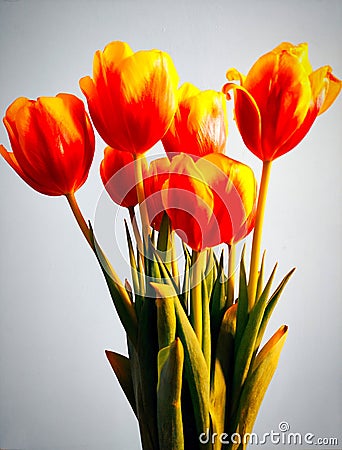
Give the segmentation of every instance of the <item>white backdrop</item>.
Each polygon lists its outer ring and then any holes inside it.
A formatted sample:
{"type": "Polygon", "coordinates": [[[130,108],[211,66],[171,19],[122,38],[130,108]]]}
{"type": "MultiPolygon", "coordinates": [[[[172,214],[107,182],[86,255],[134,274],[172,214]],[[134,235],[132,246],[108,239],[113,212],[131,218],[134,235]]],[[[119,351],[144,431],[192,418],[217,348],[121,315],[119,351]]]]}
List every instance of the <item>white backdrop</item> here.
{"type": "MultiPolygon", "coordinates": [[[[0,448],[35,450],[131,450],[140,448],[138,429],[132,412],[104,356],[104,348],[126,353],[124,335],[97,264],[78,229],[64,198],[48,198],[33,191],[0,159],[1,248],[0,259],[0,448]]],[[[182,81],[190,81],[202,89],[210,88],[220,90],[225,81],[225,70],[234,66],[246,73],[257,58],[283,41],[308,42],[313,68],[330,63],[336,75],[342,77],[341,35],[342,5],[341,0],[241,1],[159,1],[155,0],[89,1],[1,1],[0,6],[0,111],[3,116],[8,105],[19,96],[33,98],[65,91],[82,97],[77,80],[91,73],[93,53],[113,40],[126,40],[134,50],[156,48],[170,52],[182,81]]],[[[342,105],[340,97],[333,106],[317,120],[309,134],[297,148],[274,163],[265,220],[263,247],[267,248],[267,271],[279,260],[279,280],[293,265],[297,268],[269,325],[269,334],[283,323],[289,325],[289,336],[283,351],[278,369],[263,403],[255,428],[258,433],[277,431],[280,421],[288,421],[293,432],[312,433],[317,437],[337,437],[342,446],[341,281],[341,219],[342,105]]],[[[77,195],[86,217],[94,220],[102,188],[98,168],[105,144],[98,137],[96,155],[88,181],[77,195]]],[[[256,173],[260,175],[260,162],[246,150],[236,130],[230,110],[227,154],[252,166],[256,173]]],[[[4,127],[0,128],[0,142],[8,147],[8,139],[4,127]]]]}

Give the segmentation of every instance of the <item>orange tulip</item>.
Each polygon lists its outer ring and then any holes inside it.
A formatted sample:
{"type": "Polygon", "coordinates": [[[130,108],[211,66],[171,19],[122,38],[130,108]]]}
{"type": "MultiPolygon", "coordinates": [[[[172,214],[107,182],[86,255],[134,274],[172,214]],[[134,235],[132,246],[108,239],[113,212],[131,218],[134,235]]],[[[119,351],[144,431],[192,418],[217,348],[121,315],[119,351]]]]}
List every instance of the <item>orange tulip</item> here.
{"type": "Polygon", "coordinates": [[[259,58],[245,77],[235,69],[231,69],[227,73],[228,80],[240,79],[241,87],[228,82],[222,89],[229,99],[229,90],[234,89],[235,95],[235,116],[238,127],[245,144],[255,155],[263,161],[271,161],[290,151],[305,137],[317,116],[328,109],[341,90],[342,82],[333,75],[331,67],[325,66],[313,71],[308,58],[308,44],[300,44],[296,46],[289,43],[282,43],[273,50],[259,58]]]}
{"type": "Polygon", "coordinates": [[[211,90],[201,91],[190,83],[184,83],[179,90],[179,106],[174,118],[169,129],[162,140],[165,150],[170,158],[173,154],[182,152],[197,157],[212,153],[220,153],[224,152],[228,131],[226,107],[225,97],[222,93],[211,90]]]}
{"type": "Polygon", "coordinates": [[[21,97],[14,101],[9,107],[3,120],[9,136],[13,152],[8,152],[4,147],[0,145],[0,153],[21,178],[34,189],[43,194],[54,196],[72,194],[81,187],[87,178],[94,154],[95,143],[93,130],[82,101],[73,95],[69,94],[59,94],[55,97],[40,97],[36,101],[21,97]]]}
{"type": "Polygon", "coordinates": [[[85,77],[80,80],[80,87],[87,99],[91,117],[97,130],[106,143],[113,148],[135,154],[142,154],[151,148],[157,141],[161,139],[169,127],[177,107],[177,96],[178,76],[170,56],[163,52],[156,50],[133,52],[127,43],[114,41],[107,45],[104,50],[95,52],[93,67],[93,78],[85,77]]]}
{"type": "Polygon", "coordinates": [[[210,154],[195,161],[188,155],[181,154],[174,157],[171,163],[169,179],[164,185],[163,193],[163,202],[173,228],[180,237],[193,249],[197,251],[223,243],[231,244],[240,240],[250,232],[254,225],[256,194],[256,183],[254,175],[251,169],[243,164],[229,158],[222,154],[210,154]]]}

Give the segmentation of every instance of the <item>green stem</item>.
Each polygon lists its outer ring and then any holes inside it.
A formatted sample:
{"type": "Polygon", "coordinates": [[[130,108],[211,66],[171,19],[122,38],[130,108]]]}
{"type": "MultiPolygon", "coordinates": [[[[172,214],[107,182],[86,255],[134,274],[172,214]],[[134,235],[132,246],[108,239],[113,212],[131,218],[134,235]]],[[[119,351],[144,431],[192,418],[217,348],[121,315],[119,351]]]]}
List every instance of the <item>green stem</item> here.
{"type": "Polygon", "coordinates": [[[260,188],[257,207],[255,227],[253,235],[252,249],[251,256],[249,277],[248,290],[248,307],[249,311],[252,309],[255,302],[258,274],[262,236],[262,232],[266,201],[270,176],[271,171],[272,161],[264,161],[263,164],[260,188]]]}
{"type": "Polygon", "coordinates": [[[144,155],[135,155],[134,167],[135,169],[136,186],[137,194],[139,205],[140,212],[142,225],[142,232],[143,238],[147,243],[147,239],[150,234],[150,225],[147,208],[145,200],[144,184],[143,179],[144,181],[143,175],[142,164],[144,160],[144,155]]]}
{"type": "Polygon", "coordinates": [[[203,327],[202,306],[201,271],[201,251],[197,251],[193,250],[192,255],[191,268],[192,266],[192,283],[190,303],[190,309],[192,320],[192,324],[201,348],[202,346],[203,327]]]}
{"type": "Polygon", "coordinates": [[[236,248],[235,244],[228,244],[229,251],[228,270],[228,282],[227,297],[226,306],[227,308],[231,306],[234,302],[234,298],[235,276],[235,270],[236,252],[236,248]]]}
{"type": "Polygon", "coordinates": [[[68,202],[70,206],[76,220],[83,234],[91,248],[94,250],[93,242],[92,242],[91,238],[91,234],[88,226],[82,214],[75,197],[74,192],[72,192],[65,195],[68,202]]]}

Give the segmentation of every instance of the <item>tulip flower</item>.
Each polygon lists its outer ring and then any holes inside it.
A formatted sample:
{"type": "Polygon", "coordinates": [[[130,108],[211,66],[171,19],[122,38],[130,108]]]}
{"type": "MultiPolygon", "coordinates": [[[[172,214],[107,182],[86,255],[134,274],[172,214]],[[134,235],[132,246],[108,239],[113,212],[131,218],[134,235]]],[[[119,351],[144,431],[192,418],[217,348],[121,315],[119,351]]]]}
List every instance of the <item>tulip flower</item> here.
{"type": "Polygon", "coordinates": [[[290,151],[305,137],[317,116],[327,110],[334,101],[341,89],[342,82],[333,75],[331,66],[325,66],[313,71],[308,58],[308,44],[300,44],[296,46],[289,43],[282,43],[273,50],[260,57],[245,77],[234,68],[227,72],[227,80],[240,79],[241,86],[229,83],[223,87],[223,91],[229,96],[229,91],[234,88],[235,96],[235,115],[238,128],[246,146],[259,158],[263,161],[271,161],[290,151]]]}
{"type": "Polygon", "coordinates": [[[195,161],[188,155],[181,154],[174,157],[171,164],[169,179],[164,185],[163,192],[163,202],[173,228],[176,232],[193,250],[197,251],[223,243],[233,244],[247,235],[253,227],[254,221],[256,194],[256,182],[253,172],[249,167],[222,154],[210,154],[195,161]]]}
{"type": "Polygon", "coordinates": [[[225,97],[222,93],[211,90],[201,91],[196,87],[189,83],[184,83],[179,90],[179,105],[177,111],[169,129],[162,140],[165,150],[170,158],[175,154],[182,152],[197,157],[204,156],[211,153],[220,153],[224,152],[228,131],[226,107],[225,97]]]}
{"type": "Polygon", "coordinates": [[[14,101],[9,107],[3,120],[9,136],[13,152],[9,152],[1,145],[0,152],[5,159],[23,180],[35,190],[46,195],[55,196],[72,194],[80,188],[87,178],[94,154],[95,143],[93,130],[82,101],[73,95],[69,94],[59,94],[55,97],[41,97],[36,100],[32,100],[22,97],[14,101]]]}
{"type": "Polygon", "coordinates": [[[134,53],[126,43],[115,41],[107,45],[104,50],[95,52],[93,67],[93,78],[85,77],[80,80],[80,87],[87,99],[91,117],[98,132],[108,145],[118,150],[131,152],[135,155],[143,154],[162,138],[170,125],[177,107],[177,98],[178,76],[170,56],[166,53],[157,50],[141,51],[134,53]]]}

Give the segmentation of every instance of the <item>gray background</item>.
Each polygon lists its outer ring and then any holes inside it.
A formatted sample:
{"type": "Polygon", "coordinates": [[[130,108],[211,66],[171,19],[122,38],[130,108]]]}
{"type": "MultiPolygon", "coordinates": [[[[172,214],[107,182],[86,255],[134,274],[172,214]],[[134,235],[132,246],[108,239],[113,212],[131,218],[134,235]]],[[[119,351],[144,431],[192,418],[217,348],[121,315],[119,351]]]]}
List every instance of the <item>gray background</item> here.
{"type": "MultiPolygon", "coordinates": [[[[140,449],[137,423],[104,356],[104,348],[126,353],[124,334],[113,308],[98,266],[76,225],[64,198],[48,198],[27,187],[1,158],[0,163],[1,250],[0,293],[0,447],[14,449],[75,450],[140,449]]],[[[126,40],[134,50],[156,48],[170,52],[182,81],[190,81],[202,89],[211,88],[219,90],[225,81],[225,70],[234,66],[246,73],[256,58],[283,41],[310,42],[310,58],[314,68],[327,64],[332,65],[337,76],[342,76],[341,38],[342,6],[341,1],[192,1],[26,1],[0,1],[0,109],[2,116],[7,106],[18,96],[34,97],[66,91],[82,97],[78,84],[79,78],[91,73],[93,53],[112,40],[126,40]]],[[[275,312],[269,327],[269,334],[283,323],[289,324],[289,336],[281,357],[279,367],[263,403],[255,428],[258,433],[277,431],[279,422],[287,420],[293,432],[313,433],[318,437],[338,437],[342,445],[341,359],[341,177],[342,112],[340,98],[318,121],[297,149],[274,163],[265,220],[263,247],[267,248],[267,271],[279,259],[279,280],[294,264],[298,268],[275,312]]],[[[94,219],[99,201],[104,202],[98,168],[105,144],[98,137],[95,160],[87,183],[77,195],[85,216],[94,219]]],[[[245,149],[236,130],[230,107],[230,133],[227,148],[228,154],[249,164],[260,174],[260,162],[245,149]]],[[[0,142],[8,146],[8,139],[3,126],[0,130],[0,142]]],[[[129,276],[124,265],[113,260],[114,267],[122,266],[121,276],[129,276]]],[[[116,236],[124,249],[123,233],[116,236]]]]}

